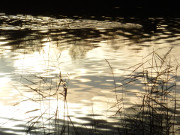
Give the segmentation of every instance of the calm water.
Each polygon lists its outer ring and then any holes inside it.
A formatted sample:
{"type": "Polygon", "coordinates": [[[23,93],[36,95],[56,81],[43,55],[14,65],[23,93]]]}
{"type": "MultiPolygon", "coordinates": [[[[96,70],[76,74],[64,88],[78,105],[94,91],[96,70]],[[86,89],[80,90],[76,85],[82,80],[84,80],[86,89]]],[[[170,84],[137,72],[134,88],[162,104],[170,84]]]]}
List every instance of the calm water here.
{"type": "MultiPolygon", "coordinates": [[[[63,111],[58,114],[58,119],[64,119],[64,113],[68,113],[74,123],[78,125],[80,123],[89,126],[93,119],[115,123],[117,120],[112,117],[117,109],[112,107],[116,102],[116,98],[114,90],[114,81],[109,62],[113,70],[117,85],[121,84],[121,80],[129,73],[128,68],[142,61],[143,57],[154,50],[158,49],[159,55],[163,54],[173,47],[172,54],[179,61],[180,43],[180,31],[179,27],[180,23],[180,18],[150,18],[142,20],[137,18],[117,18],[114,20],[105,17],[100,20],[94,19],[72,19],[65,17],[58,17],[60,18],[26,15],[10,15],[0,14],[0,104],[0,134],[26,134],[24,132],[33,120],[36,121],[35,117],[44,114],[49,117],[55,114],[57,108],[63,111]],[[67,100],[68,102],[68,112],[64,111],[64,106],[63,97],[58,100],[56,96],[47,97],[55,93],[60,73],[62,77],[67,84],[68,88],[67,100]],[[42,92],[47,96],[43,99],[38,92],[42,92]],[[157,21],[157,28],[155,31],[153,27],[155,21],[157,21]],[[38,99],[42,99],[40,102],[38,99]]],[[[138,98],[138,94],[141,90],[135,87],[125,94],[126,107],[130,107],[138,98]]],[[[41,122],[48,123],[45,119],[41,118],[41,122]]],[[[117,91],[121,95],[121,90],[117,91]]]]}

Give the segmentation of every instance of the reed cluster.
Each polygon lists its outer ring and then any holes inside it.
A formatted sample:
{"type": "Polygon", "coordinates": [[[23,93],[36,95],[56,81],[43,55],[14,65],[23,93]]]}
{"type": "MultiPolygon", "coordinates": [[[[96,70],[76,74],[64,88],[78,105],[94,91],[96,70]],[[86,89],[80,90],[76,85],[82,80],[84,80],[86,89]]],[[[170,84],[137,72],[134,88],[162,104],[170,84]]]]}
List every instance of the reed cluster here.
{"type": "MultiPolygon", "coordinates": [[[[126,113],[122,120],[121,124],[120,133],[127,135],[142,135],[146,134],[151,135],[174,135],[179,133],[178,124],[178,119],[180,114],[178,110],[177,93],[177,87],[178,71],[179,65],[175,58],[172,58],[170,55],[171,49],[161,57],[156,51],[154,51],[143,59],[143,62],[136,65],[136,67],[130,75],[125,79],[120,87],[124,89],[129,86],[133,84],[141,84],[142,88],[140,91],[142,92],[139,98],[139,102],[127,109],[124,110],[127,112],[134,112],[132,113],[126,113]]],[[[122,113],[121,111],[116,113],[122,113]]]]}
{"type": "MultiPolygon", "coordinates": [[[[86,128],[84,125],[80,126],[75,126],[75,122],[71,120],[71,118],[68,113],[67,95],[68,93],[68,80],[62,77],[61,73],[55,77],[49,78],[38,76],[37,82],[33,82],[25,78],[24,79],[32,85],[25,85],[33,92],[37,93],[38,97],[28,100],[32,100],[40,104],[40,108],[34,109],[27,112],[29,114],[39,111],[39,115],[31,116],[27,123],[28,127],[26,131],[29,134],[41,134],[45,135],[49,134],[58,135],[83,135],[87,134],[92,135],[102,134],[106,133],[106,135],[146,135],[176,135],[180,133],[180,129],[178,120],[180,115],[179,104],[177,98],[179,94],[177,87],[178,77],[178,73],[179,65],[176,59],[170,55],[172,48],[168,52],[161,56],[155,51],[143,58],[142,62],[128,69],[128,70],[133,71],[128,75],[121,81],[121,85],[116,84],[115,77],[113,73],[113,69],[108,61],[106,60],[111,69],[113,75],[115,88],[115,93],[117,112],[115,112],[116,119],[119,119],[119,123],[116,123],[111,132],[99,132],[98,127],[102,123],[98,123],[94,121],[95,125],[92,125],[92,129],[86,128]],[[126,93],[127,88],[137,86],[135,85],[140,85],[141,87],[138,91],[137,95],[138,101],[127,108],[126,106],[125,97],[119,96],[126,93]],[[51,110],[51,106],[56,102],[56,106],[54,110],[51,110]],[[46,102],[47,107],[45,110],[44,108],[46,102]],[[118,92],[120,88],[123,92],[118,92]],[[63,117],[58,116],[63,113],[63,117]],[[35,89],[32,84],[33,84],[37,87],[35,89]]],[[[103,123],[106,127],[108,124],[103,123]]]]}

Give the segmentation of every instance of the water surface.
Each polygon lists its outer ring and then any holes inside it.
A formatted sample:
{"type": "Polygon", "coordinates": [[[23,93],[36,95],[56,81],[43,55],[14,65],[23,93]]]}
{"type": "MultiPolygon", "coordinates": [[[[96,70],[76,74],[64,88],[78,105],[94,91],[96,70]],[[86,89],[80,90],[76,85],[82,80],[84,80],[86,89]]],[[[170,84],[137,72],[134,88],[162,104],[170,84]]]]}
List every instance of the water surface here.
{"type": "MultiPolygon", "coordinates": [[[[112,117],[117,109],[112,107],[116,102],[114,78],[117,85],[121,85],[121,81],[130,71],[126,69],[142,61],[145,56],[158,48],[159,55],[163,54],[173,47],[171,54],[178,60],[179,58],[180,30],[178,27],[180,22],[179,18],[148,18],[144,19],[134,18],[117,18],[113,20],[105,17],[101,20],[95,19],[90,19],[58,17],[59,18],[52,17],[25,15],[12,15],[0,14],[0,104],[1,109],[0,116],[1,132],[5,134],[23,134],[25,129],[27,129],[30,120],[34,117],[40,115],[44,112],[49,116],[53,115],[58,105],[62,112],[59,112],[58,119],[64,119],[63,114],[64,106],[63,97],[57,101],[57,96],[46,97],[47,101],[43,102],[37,102],[36,99],[43,99],[36,90],[43,90],[46,95],[53,93],[56,89],[60,74],[65,81],[68,88],[67,100],[68,102],[68,114],[77,126],[79,123],[87,125],[92,122],[92,119],[102,120],[113,123],[119,121],[112,117]],[[155,30],[153,24],[157,21],[156,29],[155,30]],[[111,69],[113,69],[113,74],[111,69]]],[[[128,91],[125,95],[127,107],[130,107],[138,98],[138,94],[141,90],[138,86],[128,91]]],[[[124,93],[118,89],[118,93],[124,93]]],[[[179,96],[179,91],[177,95],[179,96]]]]}

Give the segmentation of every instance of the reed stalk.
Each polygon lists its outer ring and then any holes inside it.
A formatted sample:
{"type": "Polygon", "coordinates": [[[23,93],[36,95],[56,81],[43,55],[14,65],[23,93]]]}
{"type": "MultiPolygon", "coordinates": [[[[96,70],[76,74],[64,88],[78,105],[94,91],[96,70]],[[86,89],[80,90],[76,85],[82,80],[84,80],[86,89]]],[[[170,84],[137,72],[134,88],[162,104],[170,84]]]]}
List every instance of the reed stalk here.
{"type": "Polygon", "coordinates": [[[133,114],[127,115],[123,121],[123,130],[120,132],[129,135],[129,134],[138,135],[142,135],[146,134],[151,135],[175,135],[178,128],[176,124],[177,123],[176,118],[180,115],[177,110],[176,88],[178,75],[178,71],[179,65],[177,62],[173,63],[172,58],[170,55],[171,49],[161,57],[155,50],[149,55],[143,59],[143,62],[138,64],[135,69],[127,78],[123,80],[123,84],[118,87],[124,87],[125,90],[129,85],[134,85],[140,84],[143,86],[141,92],[142,92],[141,97],[141,101],[137,104],[134,105],[126,110],[133,110],[133,114]]]}

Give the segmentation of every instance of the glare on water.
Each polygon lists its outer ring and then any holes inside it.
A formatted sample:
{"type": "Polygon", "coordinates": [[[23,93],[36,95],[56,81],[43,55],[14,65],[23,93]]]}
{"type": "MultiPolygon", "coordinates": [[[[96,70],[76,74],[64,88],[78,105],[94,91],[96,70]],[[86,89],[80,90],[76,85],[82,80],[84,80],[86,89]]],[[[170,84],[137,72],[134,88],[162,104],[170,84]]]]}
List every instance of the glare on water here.
{"type": "MultiPolygon", "coordinates": [[[[59,19],[51,17],[24,15],[10,16],[2,15],[0,18],[4,22],[0,26],[0,75],[0,117],[0,123],[5,131],[6,127],[10,127],[22,135],[22,129],[20,125],[24,126],[35,117],[45,113],[45,117],[56,115],[60,119],[69,119],[64,117],[66,113],[71,117],[72,121],[76,121],[76,123],[88,123],[91,118],[103,119],[109,122],[113,122],[118,121],[111,117],[115,114],[116,108],[111,107],[117,102],[114,81],[119,85],[121,84],[120,80],[123,79],[123,75],[129,74],[128,68],[143,61],[143,58],[154,50],[158,49],[159,55],[163,54],[173,47],[172,53],[174,57],[179,58],[178,54],[180,50],[178,28],[172,28],[168,25],[168,21],[159,17],[160,28],[158,28],[157,33],[149,32],[144,32],[142,23],[136,22],[131,22],[123,23],[121,18],[117,21],[104,21],[85,19],[59,19]],[[65,81],[68,87],[67,102],[65,102],[62,95],[59,96],[57,101],[57,95],[52,95],[56,92],[60,75],[65,81]],[[44,98],[40,93],[43,89],[44,98]]],[[[140,90],[135,87],[129,91],[128,94],[123,95],[123,92],[118,89],[119,93],[126,98],[127,108],[133,103],[137,103],[140,90]]]]}

